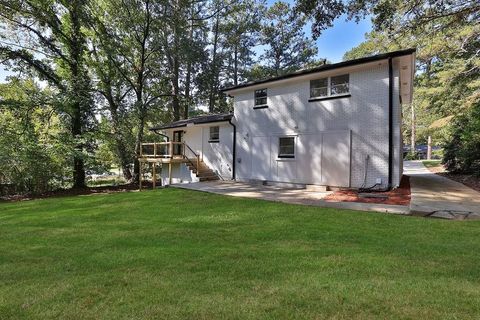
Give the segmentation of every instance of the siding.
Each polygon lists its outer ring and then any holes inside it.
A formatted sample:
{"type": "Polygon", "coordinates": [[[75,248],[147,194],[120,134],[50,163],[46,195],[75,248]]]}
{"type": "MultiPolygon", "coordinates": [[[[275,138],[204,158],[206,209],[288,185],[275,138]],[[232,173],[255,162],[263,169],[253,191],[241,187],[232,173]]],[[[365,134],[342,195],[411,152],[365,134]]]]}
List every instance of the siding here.
{"type": "MultiPolygon", "coordinates": [[[[232,179],[233,143],[233,128],[229,123],[222,122],[218,123],[212,123],[208,125],[199,125],[166,130],[166,133],[172,141],[173,131],[179,130],[183,130],[184,134],[183,138],[185,143],[193,149],[196,153],[200,155],[202,160],[224,180],[228,180],[232,179]],[[209,126],[219,126],[220,143],[209,143],[209,126]]],[[[189,181],[186,176],[184,171],[180,170],[171,176],[176,176],[175,174],[185,178],[184,181],[189,181]]],[[[182,164],[181,166],[186,168],[186,166],[182,164]]]]}
{"type": "MultiPolygon", "coordinates": [[[[315,169],[320,160],[318,154],[310,155],[307,148],[301,158],[298,152],[295,160],[283,163],[279,166],[276,151],[279,136],[290,135],[297,137],[297,149],[302,148],[299,143],[304,135],[315,136],[320,145],[323,133],[334,131],[351,132],[351,157],[350,186],[359,187],[363,184],[366,155],[370,157],[367,175],[367,186],[373,185],[377,178],[382,178],[382,188],[388,184],[388,133],[388,65],[382,65],[370,69],[357,71],[350,73],[350,89],[351,97],[312,102],[308,102],[309,96],[309,81],[299,81],[284,85],[267,84],[269,108],[253,110],[253,90],[236,95],[234,101],[237,130],[237,178],[244,181],[253,178],[259,171],[265,180],[309,183],[305,170],[311,170],[313,175],[322,174],[315,169]],[[267,161],[256,160],[257,154],[270,154],[267,161]],[[283,176],[278,175],[280,169],[283,176]],[[267,150],[258,150],[263,147],[267,150]]],[[[393,183],[397,186],[401,175],[401,111],[398,96],[398,70],[395,70],[394,105],[394,179],[393,183]]]]}

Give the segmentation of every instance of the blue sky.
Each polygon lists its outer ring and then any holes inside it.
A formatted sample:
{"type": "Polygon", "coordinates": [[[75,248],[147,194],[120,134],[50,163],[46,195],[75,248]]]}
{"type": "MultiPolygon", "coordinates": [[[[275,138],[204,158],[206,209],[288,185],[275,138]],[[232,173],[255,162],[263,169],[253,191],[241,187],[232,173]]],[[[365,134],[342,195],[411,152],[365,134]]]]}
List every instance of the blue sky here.
{"type": "MultiPolygon", "coordinates": [[[[346,21],[346,16],[341,16],[334,21],[333,27],[323,31],[320,37],[316,41],[318,48],[318,58],[327,58],[330,62],[334,63],[342,61],[343,55],[348,51],[365,40],[365,34],[371,31],[372,27],[371,21],[371,17],[362,20],[358,23],[351,21],[346,21]]],[[[311,37],[311,25],[310,23],[304,28],[305,34],[309,37],[311,37]]],[[[295,0],[281,0],[288,3],[293,7],[295,3],[295,0]]],[[[267,0],[267,5],[270,6],[279,0],[267,0]]]]}
{"type": "MultiPolygon", "coordinates": [[[[358,24],[353,21],[345,21],[345,17],[340,17],[334,21],[334,26],[324,31],[323,32],[316,42],[318,47],[318,56],[322,58],[326,58],[333,63],[342,61],[343,55],[349,50],[358,45],[365,40],[365,34],[371,31],[372,27],[370,17],[359,22],[358,24]]],[[[304,31],[310,36],[310,29],[304,31]]]]}

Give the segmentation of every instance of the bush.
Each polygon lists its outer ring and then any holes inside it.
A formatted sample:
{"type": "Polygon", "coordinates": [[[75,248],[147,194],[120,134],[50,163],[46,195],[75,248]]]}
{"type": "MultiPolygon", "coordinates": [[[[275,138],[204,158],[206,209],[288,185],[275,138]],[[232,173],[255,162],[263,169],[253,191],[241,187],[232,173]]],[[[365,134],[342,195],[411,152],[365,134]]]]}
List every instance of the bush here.
{"type": "Polygon", "coordinates": [[[444,156],[442,162],[450,172],[467,173],[475,173],[479,174],[480,170],[480,103],[476,103],[468,112],[460,116],[457,116],[452,123],[451,128],[451,140],[445,145],[444,152],[444,156]]]}

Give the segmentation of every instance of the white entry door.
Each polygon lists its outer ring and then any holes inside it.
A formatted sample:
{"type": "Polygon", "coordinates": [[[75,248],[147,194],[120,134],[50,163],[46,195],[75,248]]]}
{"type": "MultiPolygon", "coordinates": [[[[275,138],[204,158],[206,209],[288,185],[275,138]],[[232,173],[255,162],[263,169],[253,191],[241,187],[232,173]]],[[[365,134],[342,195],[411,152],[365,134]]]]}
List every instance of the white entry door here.
{"type": "Polygon", "coordinates": [[[321,159],[322,184],[331,186],[350,187],[350,165],[351,135],[350,131],[333,131],[323,133],[321,159]]]}

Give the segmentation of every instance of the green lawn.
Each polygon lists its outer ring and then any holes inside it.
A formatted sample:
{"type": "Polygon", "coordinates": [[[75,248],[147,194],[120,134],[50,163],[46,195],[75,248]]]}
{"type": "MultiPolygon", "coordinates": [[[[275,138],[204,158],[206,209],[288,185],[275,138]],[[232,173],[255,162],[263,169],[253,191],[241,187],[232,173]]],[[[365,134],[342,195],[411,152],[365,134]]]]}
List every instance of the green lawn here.
{"type": "Polygon", "coordinates": [[[147,192],[57,198],[0,204],[0,319],[141,319],[325,319],[480,319],[480,222],[461,222],[309,207],[227,197],[171,188],[147,192]]]}
{"type": "Polygon", "coordinates": [[[441,160],[423,160],[422,162],[424,166],[428,168],[441,166],[441,160]]]}

